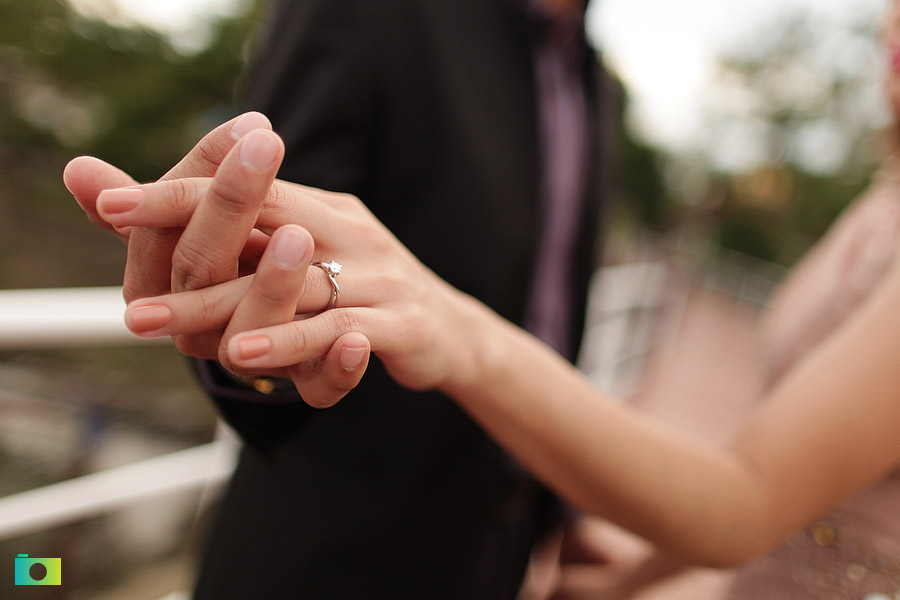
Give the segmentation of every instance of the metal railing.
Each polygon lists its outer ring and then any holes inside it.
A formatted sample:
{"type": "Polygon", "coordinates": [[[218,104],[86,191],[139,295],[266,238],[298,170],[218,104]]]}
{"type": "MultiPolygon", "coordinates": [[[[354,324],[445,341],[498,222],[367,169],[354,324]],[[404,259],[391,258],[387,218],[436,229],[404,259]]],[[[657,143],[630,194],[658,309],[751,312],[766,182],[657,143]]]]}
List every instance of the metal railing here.
{"type": "Polygon", "coordinates": [[[0,539],[6,539],[98,516],[141,500],[174,492],[200,488],[224,481],[233,470],[235,457],[235,443],[225,440],[218,441],[90,474],[16,494],[0,498],[0,539]]]}
{"type": "Polygon", "coordinates": [[[93,288],[58,288],[19,290],[0,290],[0,350],[91,346],[96,345],[147,343],[148,341],[135,336],[125,327],[123,317],[125,306],[121,287],[97,287],[93,288]]]}
{"type": "MultiPolygon", "coordinates": [[[[86,475],[0,498],[0,539],[6,539],[93,517],[150,497],[192,489],[202,489],[225,480],[233,470],[237,444],[230,436],[226,435],[214,442],[86,475]]],[[[125,306],[120,287],[18,290],[0,290],[0,350],[121,345],[155,343],[135,336],[125,328],[123,317],[125,306]]]]}

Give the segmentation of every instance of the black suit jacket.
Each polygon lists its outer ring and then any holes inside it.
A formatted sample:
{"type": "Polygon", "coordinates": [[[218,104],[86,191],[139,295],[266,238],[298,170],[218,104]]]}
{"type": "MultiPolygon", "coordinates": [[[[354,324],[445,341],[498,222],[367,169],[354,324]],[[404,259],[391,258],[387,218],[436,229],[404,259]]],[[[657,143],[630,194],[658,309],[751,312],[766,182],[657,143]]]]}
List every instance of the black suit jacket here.
{"type": "MultiPolygon", "coordinates": [[[[277,3],[250,85],[250,107],[267,113],[287,147],[280,178],[357,195],[422,261],[455,286],[475,296],[512,321],[521,323],[533,271],[540,220],[537,195],[540,167],[531,38],[534,26],[518,0],[285,0],[277,3]]],[[[197,591],[198,598],[472,599],[497,600],[515,597],[532,545],[547,520],[547,494],[447,398],[401,389],[374,359],[361,385],[334,408],[316,411],[293,397],[278,405],[247,402],[248,394],[207,369],[207,383],[223,414],[248,443],[214,526],[197,591]]],[[[573,331],[580,331],[587,285],[592,268],[606,161],[603,152],[608,102],[595,59],[590,53],[583,70],[591,106],[591,180],[578,241],[573,331]]]]}

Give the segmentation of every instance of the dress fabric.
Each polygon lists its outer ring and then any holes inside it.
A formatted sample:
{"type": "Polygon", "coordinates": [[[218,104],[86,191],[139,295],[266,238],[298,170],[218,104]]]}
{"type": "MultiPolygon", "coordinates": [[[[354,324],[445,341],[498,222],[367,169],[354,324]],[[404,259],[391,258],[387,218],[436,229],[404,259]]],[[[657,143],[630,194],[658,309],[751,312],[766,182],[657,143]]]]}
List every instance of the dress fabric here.
{"type": "MultiPolygon", "coordinates": [[[[763,351],[767,387],[845,322],[851,313],[870,297],[892,265],[900,250],[900,167],[891,160],[876,176],[866,191],[845,210],[823,239],[800,264],[776,296],[763,340],[763,351]]],[[[739,569],[728,596],[729,600],[765,599],[770,600],[873,600],[900,599],[900,471],[895,473],[792,536],[776,551],[739,569]]]]}

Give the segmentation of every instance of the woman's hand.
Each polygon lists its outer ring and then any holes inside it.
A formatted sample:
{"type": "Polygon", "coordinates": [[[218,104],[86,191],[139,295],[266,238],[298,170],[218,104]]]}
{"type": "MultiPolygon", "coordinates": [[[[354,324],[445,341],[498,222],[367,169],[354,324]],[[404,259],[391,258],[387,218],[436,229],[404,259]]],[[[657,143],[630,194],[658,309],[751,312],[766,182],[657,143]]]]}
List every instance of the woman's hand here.
{"type": "MultiPolygon", "coordinates": [[[[309,365],[335,352],[334,360],[348,364],[368,351],[367,340],[399,383],[417,389],[442,387],[466,377],[479,362],[470,350],[479,336],[479,320],[489,312],[475,301],[450,287],[414,258],[357,198],[276,180],[256,214],[256,230],[273,237],[254,275],[179,293],[138,299],[129,305],[125,321],[134,333],[145,336],[182,335],[225,329],[216,347],[181,347],[186,353],[203,358],[217,357],[228,369],[239,374],[265,374],[290,377],[300,388],[303,381],[314,380],[309,365]],[[338,280],[341,290],[337,308],[320,313],[328,304],[334,289],[323,270],[308,264],[335,260],[344,266],[338,280]],[[282,244],[290,247],[291,265],[277,258],[282,244]]],[[[185,228],[186,233],[203,225],[198,217],[218,178],[233,178],[241,165],[225,160],[213,179],[195,178],[139,186],[128,211],[108,210],[107,198],[116,199],[117,191],[101,194],[97,204],[100,216],[116,227],[185,228]]],[[[330,399],[310,402],[318,406],[332,403],[330,399]]]]}

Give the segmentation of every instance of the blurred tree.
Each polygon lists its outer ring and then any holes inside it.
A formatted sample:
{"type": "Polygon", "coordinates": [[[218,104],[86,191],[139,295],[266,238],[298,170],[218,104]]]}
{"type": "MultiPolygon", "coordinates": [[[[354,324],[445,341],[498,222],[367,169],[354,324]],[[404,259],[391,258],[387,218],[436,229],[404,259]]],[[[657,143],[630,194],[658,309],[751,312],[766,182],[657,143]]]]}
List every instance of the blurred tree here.
{"type": "Polygon", "coordinates": [[[652,231],[659,233],[665,232],[673,226],[677,207],[673,202],[671,193],[664,180],[665,158],[659,150],[639,140],[627,129],[623,127],[621,137],[617,147],[616,188],[621,197],[621,203],[636,221],[652,231]]]}
{"type": "Polygon", "coordinates": [[[722,210],[716,237],[722,245],[783,263],[792,263],[828,226],[837,214],[865,186],[882,150],[877,132],[885,117],[880,84],[880,52],[876,28],[877,18],[866,11],[852,11],[840,18],[816,13],[814,6],[763,24],[719,59],[719,74],[707,107],[709,124],[704,142],[712,168],[731,174],[731,192],[724,197],[730,207],[722,210]]]}
{"type": "Polygon", "coordinates": [[[62,0],[0,0],[0,288],[115,283],[121,275],[121,254],[108,237],[87,224],[62,186],[61,173],[66,160],[80,154],[91,154],[114,162],[140,180],[156,179],[191,147],[204,131],[235,112],[235,89],[246,64],[246,49],[260,11],[260,1],[248,3],[236,16],[213,21],[208,45],[192,53],[179,52],[162,33],[139,26],[120,26],[81,14],[62,0]]]}

